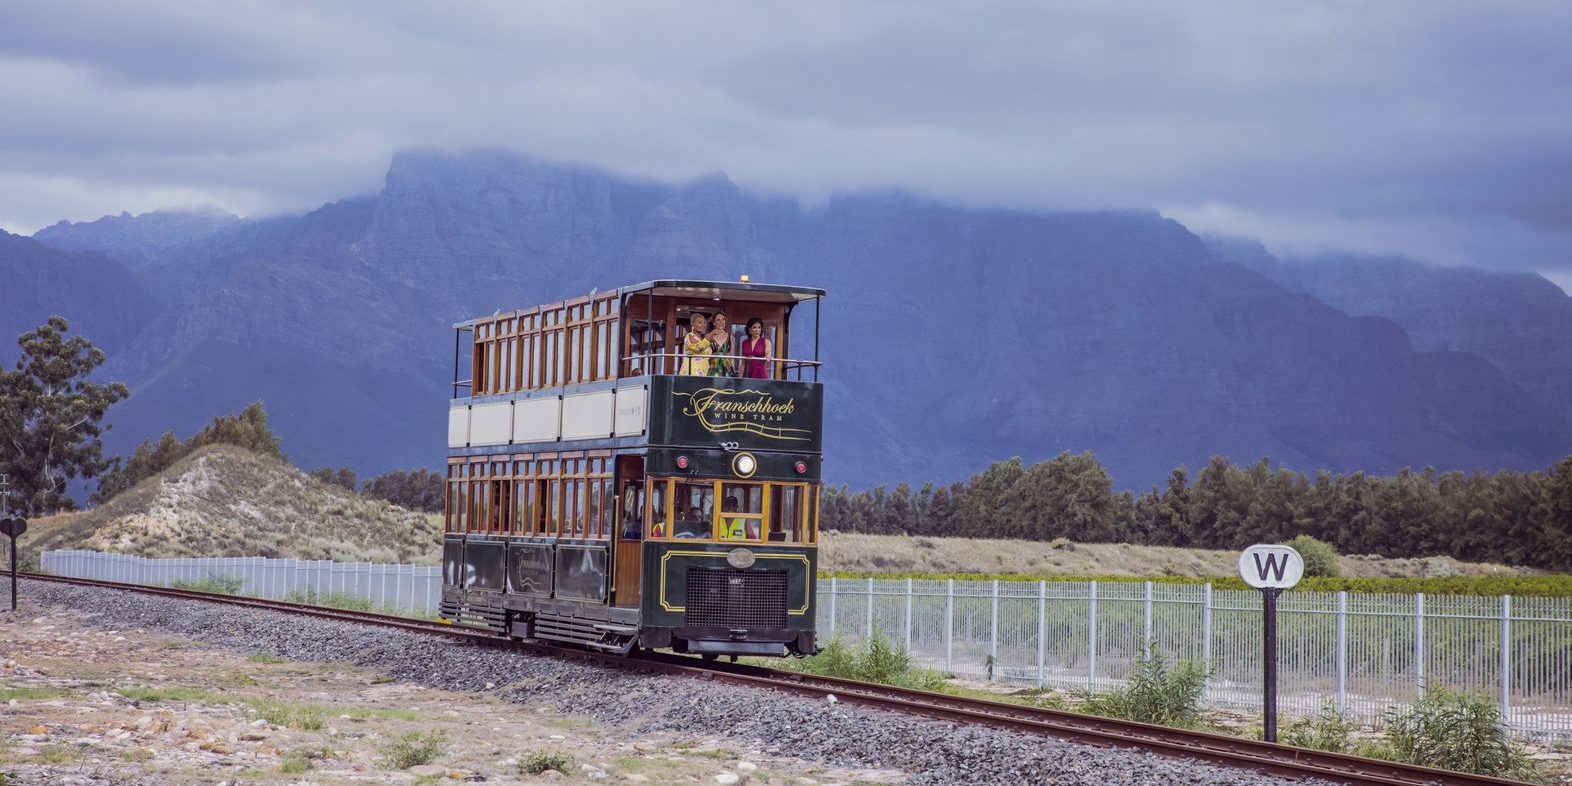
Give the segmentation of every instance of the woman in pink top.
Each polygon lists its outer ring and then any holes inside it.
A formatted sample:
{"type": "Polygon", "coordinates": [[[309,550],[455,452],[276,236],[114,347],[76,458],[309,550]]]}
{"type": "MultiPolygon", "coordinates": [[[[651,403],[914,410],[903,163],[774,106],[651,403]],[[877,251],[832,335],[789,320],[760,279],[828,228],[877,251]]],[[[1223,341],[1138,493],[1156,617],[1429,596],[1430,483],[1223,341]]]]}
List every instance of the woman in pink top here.
{"type": "Polygon", "coordinates": [[[769,360],[773,357],[773,346],[770,340],[763,337],[763,324],[761,319],[755,317],[749,319],[746,325],[747,338],[741,343],[740,354],[746,358],[742,376],[746,378],[759,379],[768,379],[772,377],[769,360]]]}

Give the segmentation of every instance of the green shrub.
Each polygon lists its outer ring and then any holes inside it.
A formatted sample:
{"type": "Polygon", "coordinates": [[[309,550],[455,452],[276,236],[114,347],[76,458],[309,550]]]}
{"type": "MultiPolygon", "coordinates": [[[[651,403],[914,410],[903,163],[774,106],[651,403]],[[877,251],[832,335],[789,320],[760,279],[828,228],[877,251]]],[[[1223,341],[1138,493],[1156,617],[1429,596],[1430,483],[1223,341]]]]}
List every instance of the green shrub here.
{"type": "Polygon", "coordinates": [[[521,757],[517,768],[521,774],[538,775],[549,770],[553,770],[566,774],[574,774],[573,768],[576,762],[572,756],[564,752],[558,751],[533,751],[521,757]]]}
{"type": "Polygon", "coordinates": [[[311,587],[303,590],[298,590],[288,593],[284,599],[288,602],[322,606],[355,611],[371,611],[375,608],[369,599],[346,593],[337,592],[333,593],[320,592],[311,587]]]}
{"type": "Polygon", "coordinates": [[[441,732],[410,732],[385,740],[377,746],[379,753],[379,763],[386,768],[400,770],[431,763],[443,754],[447,736],[441,732]]]}
{"type": "Polygon", "coordinates": [[[239,593],[244,584],[244,580],[238,577],[224,576],[209,571],[204,578],[197,580],[173,580],[169,586],[176,589],[199,592],[234,595],[239,593]]]}
{"type": "Polygon", "coordinates": [[[250,703],[253,715],[275,726],[311,731],[315,731],[324,728],[325,708],[316,705],[267,700],[257,700],[250,703]]]}
{"type": "Polygon", "coordinates": [[[945,687],[945,677],[938,672],[918,666],[907,651],[884,636],[878,633],[855,648],[837,636],[817,655],[797,662],[784,664],[787,668],[807,673],[923,690],[936,691],[945,687]]]}
{"type": "Polygon", "coordinates": [[[1336,753],[1354,753],[1354,746],[1351,735],[1357,726],[1342,713],[1337,710],[1334,703],[1329,701],[1323,703],[1316,715],[1296,721],[1288,726],[1279,738],[1284,744],[1336,753]]]}
{"type": "Polygon", "coordinates": [[[1301,534],[1282,544],[1295,549],[1303,557],[1305,568],[1304,577],[1324,577],[1335,578],[1341,575],[1337,551],[1332,545],[1308,535],[1301,534]]]}
{"type": "Polygon", "coordinates": [[[1172,669],[1154,646],[1147,646],[1147,652],[1138,657],[1133,672],[1124,687],[1097,693],[1084,693],[1083,711],[1093,714],[1180,728],[1194,728],[1200,725],[1203,713],[1201,699],[1207,672],[1199,662],[1183,661],[1172,669]]]}
{"type": "Polygon", "coordinates": [[[1461,694],[1443,689],[1432,689],[1409,709],[1389,708],[1383,717],[1386,728],[1386,742],[1394,758],[1410,763],[1450,770],[1523,779],[1539,778],[1539,774],[1523,749],[1508,738],[1499,709],[1488,697],[1461,694]]]}

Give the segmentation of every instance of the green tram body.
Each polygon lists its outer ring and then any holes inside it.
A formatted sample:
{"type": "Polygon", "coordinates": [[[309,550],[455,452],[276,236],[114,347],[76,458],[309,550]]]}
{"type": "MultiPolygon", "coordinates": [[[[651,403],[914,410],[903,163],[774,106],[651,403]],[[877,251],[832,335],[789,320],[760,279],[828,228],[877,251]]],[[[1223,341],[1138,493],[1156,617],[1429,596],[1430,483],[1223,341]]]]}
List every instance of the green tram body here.
{"type": "Polygon", "coordinates": [[[441,616],[456,623],[489,627],[502,635],[566,642],[623,654],[636,646],[715,655],[799,655],[815,653],[815,606],[824,391],[818,378],[818,310],[823,290],[775,285],[662,280],[516,312],[502,312],[456,325],[454,396],[450,405],[441,616]],[[681,347],[689,314],[723,309],[733,324],[733,355],[748,317],[760,318],[775,348],[766,379],[691,373],[681,347]],[[792,320],[811,316],[811,359],[792,359],[792,320]]]}

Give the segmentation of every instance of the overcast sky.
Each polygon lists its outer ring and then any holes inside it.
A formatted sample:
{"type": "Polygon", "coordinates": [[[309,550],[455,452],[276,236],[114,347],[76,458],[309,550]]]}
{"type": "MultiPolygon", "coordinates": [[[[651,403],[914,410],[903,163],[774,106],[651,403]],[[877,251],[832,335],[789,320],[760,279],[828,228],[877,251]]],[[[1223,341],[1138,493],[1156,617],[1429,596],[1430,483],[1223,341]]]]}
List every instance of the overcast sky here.
{"type": "Polygon", "coordinates": [[[1286,254],[1333,249],[1401,253],[1441,263],[1539,271],[1572,286],[1572,2],[988,2],[525,2],[402,2],[19,0],[0,11],[0,225],[25,234],[58,220],[210,203],[247,216],[293,211],[378,188],[392,151],[406,146],[498,146],[670,181],[722,170],[746,188],[818,200],[837,192],[894,186],[956,202],[1034,208],[1157,208],[1198,231],[1253,235],[1286,254]]]}

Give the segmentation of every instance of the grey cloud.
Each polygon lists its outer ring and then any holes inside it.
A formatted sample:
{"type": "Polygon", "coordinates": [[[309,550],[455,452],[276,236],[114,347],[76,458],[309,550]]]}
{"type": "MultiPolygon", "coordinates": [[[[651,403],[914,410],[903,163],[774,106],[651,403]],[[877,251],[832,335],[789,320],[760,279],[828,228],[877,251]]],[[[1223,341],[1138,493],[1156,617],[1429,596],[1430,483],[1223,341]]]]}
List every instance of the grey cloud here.
{"type": "MultiPolygon", "coordinates": [[[[1029,208],[1159,208],[1213,232],[1258,231],[1270,245],[1348,247],[1504,267],[1572,270],[1572,61],[1560,39],[1572,24],[1572,4],[1456,2],[1375,5],[1339,2],[865,3],[595,5],[571,2],[432,5],[411,0],[325,4],[281,0],[212,4],[72,1],[12,9],[0,29],[0,72],[12,111],[0,130],[0,177],[67,178],[113,193],[209,196],[237,209],[294,210],[375,188],[392,150],[412,145],[504,147],[668,180],[722,170],[747,187],[817,200],[839,191],[900,186],[950,201],[1029,208]]],[[[0,194],[0,220],[25,224],[92,216],[66,196],[48,204],[0,194]]]]}

